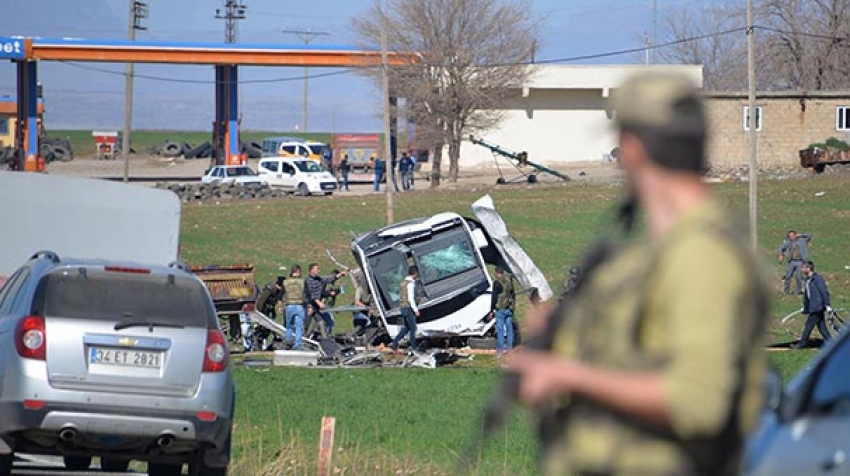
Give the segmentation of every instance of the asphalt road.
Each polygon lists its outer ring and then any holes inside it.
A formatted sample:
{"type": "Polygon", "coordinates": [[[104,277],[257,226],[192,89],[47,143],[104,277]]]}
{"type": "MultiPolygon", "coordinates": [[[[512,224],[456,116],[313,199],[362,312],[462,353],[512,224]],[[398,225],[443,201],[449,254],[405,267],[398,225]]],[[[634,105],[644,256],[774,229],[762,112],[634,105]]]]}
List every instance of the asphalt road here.
{"type": "Polygon", "coordinates": [[[126,473],[109,473],[101,471],[95,460],[90,471],[71,471],[65,470],[62,457],[35,455],[23,455],[16,455],[16,460],[14,464],[13,475],[51,476],[113,476],[129,474],[142,475],[147,473],[134,472],[131,470],[126,473]]]}

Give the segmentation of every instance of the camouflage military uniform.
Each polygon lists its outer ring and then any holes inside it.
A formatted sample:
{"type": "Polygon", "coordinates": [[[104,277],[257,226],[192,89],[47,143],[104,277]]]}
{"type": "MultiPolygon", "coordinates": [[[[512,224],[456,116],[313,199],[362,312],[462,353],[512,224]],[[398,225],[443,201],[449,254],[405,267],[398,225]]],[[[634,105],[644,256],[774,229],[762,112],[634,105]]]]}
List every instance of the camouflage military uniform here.
{"type": "Polygon", "coordinates": [[[671,232],[659,240],[634,243],[600,266],[579,293],[573,296],[573,307],[556,337],[554,348],[559,355],[594,365],[625,371],[649,371],[662,372],[671,427],[665,430],[578,397],[564,398],[553,419],[557,434],[544,450],[542,468],[546,475],[613,474],[653,476],[683,474],[737,475],[743,436],[754,424],[761,404],[761,376],[767,362],[761,346],[765,309],[764,281],[742,241],[732,237],[729,221],[717,204],[709,201],[680,219],[671,232]]]}

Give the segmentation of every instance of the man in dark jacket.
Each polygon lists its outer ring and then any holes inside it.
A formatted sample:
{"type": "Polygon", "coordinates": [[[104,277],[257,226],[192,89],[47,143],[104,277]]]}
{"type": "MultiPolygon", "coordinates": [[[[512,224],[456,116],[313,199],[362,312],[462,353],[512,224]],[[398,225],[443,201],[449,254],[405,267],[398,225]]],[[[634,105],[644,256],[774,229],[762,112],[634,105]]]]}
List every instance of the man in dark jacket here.
{"type": "Polygon", "coordinates": [[[803,294],[803,304],[802,313],[808,315],[800,340],[791,346],[795,348],[804,348],[808,346],[809,337],[814,327],[817,326],[818,330],[825,341],[832,339],[825,321],[825,312],[832,312],[829,292],[825,282],[822,276],[815,272],[815,264],[811,261],[804,261],[801,267],[802,273],[806,277],[803,294]]]}
{"type": "Polygon", "coordinates": [[[276,280],[266,285],[261,292],[256,302],[256,309],[272,320],[276,320],[276,303],[282,299],[284,292],[283,286],[285,278],[284,276],[278,276],[276,280]]]}

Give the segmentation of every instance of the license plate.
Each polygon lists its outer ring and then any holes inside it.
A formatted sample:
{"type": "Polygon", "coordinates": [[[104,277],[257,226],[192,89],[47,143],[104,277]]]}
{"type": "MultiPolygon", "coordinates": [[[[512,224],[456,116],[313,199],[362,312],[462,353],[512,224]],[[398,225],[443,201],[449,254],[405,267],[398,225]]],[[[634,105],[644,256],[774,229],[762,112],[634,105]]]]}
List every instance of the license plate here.
{"type": "Polygon", "coordinates": [[[132,367],[153,368],[158,369],[162,367],[162,352],[152,351],[129,350],[121,349],[97,347],[90,347],[90,363],[93,364],[117,366],[132,367]]]}

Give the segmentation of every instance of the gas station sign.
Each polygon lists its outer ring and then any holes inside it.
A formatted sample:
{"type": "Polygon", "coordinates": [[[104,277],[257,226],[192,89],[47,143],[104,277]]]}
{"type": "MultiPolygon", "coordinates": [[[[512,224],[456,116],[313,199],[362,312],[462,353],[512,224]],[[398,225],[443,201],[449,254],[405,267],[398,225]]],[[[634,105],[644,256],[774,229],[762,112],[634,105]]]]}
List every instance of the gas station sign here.
{"type": "Polygon", "coordinates": [[[25,56],[25,47],[23,38],[5,37],[0,37],[0,58],[7,59],[23,59],[25,56]]]}

